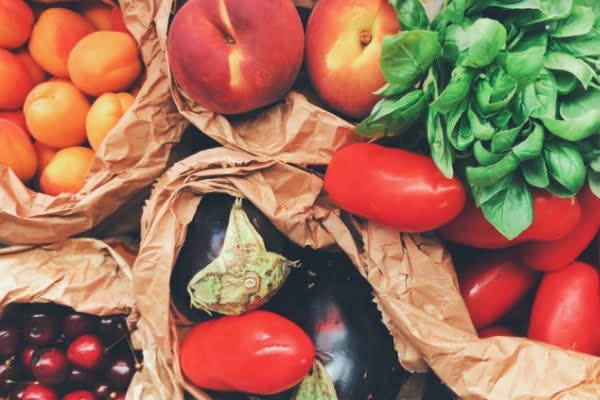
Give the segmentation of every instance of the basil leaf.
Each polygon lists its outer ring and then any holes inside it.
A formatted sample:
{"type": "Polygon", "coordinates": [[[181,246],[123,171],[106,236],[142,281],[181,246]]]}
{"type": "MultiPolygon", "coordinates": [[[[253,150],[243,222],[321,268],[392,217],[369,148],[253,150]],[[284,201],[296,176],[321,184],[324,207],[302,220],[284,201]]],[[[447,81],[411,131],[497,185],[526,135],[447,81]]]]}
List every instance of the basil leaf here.
{"type": "Polygon", "coordinates": [[[576,77],[572,74],[560,71],[554,71],[552,73],[556,82],[556,85],[558,94],[565,95],[569,94],[573,91],[578,87],[578,82],[576,77]]]}
{"type": "Polygon", "coordinates": [[[582,140],[596,134],[600,129],[600,110],[596,109],[590,111],[586,116],[576,119],[560,120],[549,118],[540,118],[546,127],[551,133],[560,138],[569,141],[574,142],[582,140]]]}
{"type": "Polygon", "coordinates": [[[419,0],[388,0],[389,2],[394,8],[398,17],[402,29],[406,31],[410,30],[427,29],[429,25],[429,20],[425,9],[422,2],[419,0]]]}
{"type": "Polygon", "coordinates": [[[491,141],[491,146],[492,152],[497,153],[503,153],[511,149],[517,138],[519,134],[523,129],[524,123],[513,128],[497,132],[493,137],[491,141]]]}
{"type": "Polygon", "coordinates": [[[593,115],[597,115],[597,114],[590,112],[595,109],[600,109],[600,89],[590,89],[577,96],[573,96],[563,101],[560,107],[560,115],[565,119],[575,119],[583,117],[589,114],[593,115]]]}
{"type": "Polygon", "coordinates": [[[532,116],[537,118],[544,117],[548,117],[553,118],[556,114],[556,104],[558,95],[556,82],[553,75],[547,69],[542,69],[535,82],[534,87],[536,99],[536,105],[535,110],[532,114],[532,116]]]}
{"type": "Polygon", "coordinates": [[[508,127],[513,115],[509,108],[504,108],[501,110],[493,116],[492,122],[498,130],[506,130],[508,127]]]}
{"type": "Polygon", "coordinates": [[[480,140],[491,140],[495,132],[495,128],[486,120],[479,116],[479,115],[471,103],[467,112],[467,115],[469,123],[473,132],[474,137],[480,140]]]}
{"type": "Polygon", "coordinates": [[[512,182],[512,176],[508,175],[492,185],[484,186],[475,186],[471,187],[471,189],[475,203],[477,207],[481,207],[481,205],[489,200],[497,194],[508,189],[508,187],[512,182]]]}
{"type": "Polygon", "coordinates": [[[448,132],[453,132],[459,121],[466,111],[469,106],[469,98],[465,97],[456,107],[446,114],[446,126],[448,132]]]}
{"type": "Polygon", "coordinates": [[[539,188],[546,188],[550,182],[545,162],[541,155],[534,158],[526,161],[521,164],[521,170],[526,181],[532,186],[539,188]]]}
{"type": "Polygon", "coordinates": [[[506,185],[502,182],[498,183],[503,185],[503,189],[498,191],[498,193],[485,202],[481,204],[481,208],[487,220],[501,233],[510,240],[515,238],[529,227],[533,221],[533,201],[531,193],[524,180],[519,174],[512,174],[510,184],[506,185]]]}
{"type": "Polygon", "coordinates": [[[403,31],[394,36],[385,36],[382,43],[382,51],[380,61],[383,74],[391,90],[386,91],[386,95],[395,94],[399,93],[414,86],[422,77],[432,63],[441,53],[441,47],[438,41],[438,34],[434,32],[421,30],[415,30],[411,31],[403,31]]]}
{"type": "Polygon", "coordinates": [[[517,90],[517,82],[512,78],[504,73],[501,68],[496,68],[490,75],[488,79],[479,79],[475,86],[475,101],[478,109],[484,117],[489,117],[506,107],[513,97],[517,90]]]}
{"type": "Polygon", "coordinates": [[[466,10],[467,4],[466,0],[454,0],[445,6],[442,12],[444,13],[448,21],[455,24],[459,24],[463,22],[466,10]]]}
{"type": "Polygon", "coordinates": [[[468,166],[466,169],[466,176],[470,185],[479,186],[485,186],[493,184],[505,176],[517,170],[520,164],[520,159],[512,152],[508,152],[501,160],[494,164],[477,167],[468,166]]]}
{"type": "Polygon", "coordinates": [[[479,18],[465,31],[470,39],[468,50],[458,59],[461,66],[475,68],[482,68],[492,63],[497,56],[501,49],[505,48],[507,32],[503,25],[495,20],[483,18],[479,18]]]}
{"type": "Polygon", "coordinates": [[[595,195],[600,198],[600,172],[594,171],[589,171],[588,174],[588,180],[590,188],[595,195]]]}
{"type": "Polygon", "coordinates": [[[544,56],[546,52],[548,44],[548,35],[544,32],[535,32],[524,35],[517,45],[508,51],[506,62],[506,70],[509,76],[518,81],[520,85],[525,85],[532,82],[540,72],[543,66],[545,60],[544,56]]]}
{"type": "Polygon", "coordinates": [[[505,154],[501,154],[489,151],[485,147],[482,142],[478,140],[475,143],[473,147],[473,154],[478,163],[482,166],[487,166],[499,163],[505,156],[505,154]]]}
{"type": "Polygon", "coordinates": [[[553,50],[567,53],[575,57],[594,56],[600,55],[600,14],[596,13],[596,19],[593,27],[590,32],[584,35],[575,37],[556,40],[552,46],[553,50]]]}
{"type": "Polygon", "coordinates": [[[580,6],[575,6],[567,19],[560,21],[557,28],[549,34],[556,38],[564,38],[584,35],[590,32],[594,26],[595,16],[591,8],[580,6]]]}
{"type": "Polygon", "coordinates": [[[586,90],[596,73],[593,70],[587,63],[568,54],[555,52],[547,52],[544,66],[549,69],[554,70],[558,70],[567,72],[575,76],[579,81],[586,90]]]}
{"type": "Polygon", "coordinates": [[[453,169],[454,155],[444,131],[439,113],[432,109],[429,109],[427,120],[427,137],[433,161],[445,177],[452,178],[454,173],[453,169]]]}
{"type": "Polygon", "coordinates": [[[511,150],[518,158],[521,162],[532,159],[540,155],[542,151],[544,144],[544,129],[539,123],[534,123],[533,131],[520,143],[511,150]]]}
{"type": "Polygon", "coordinates": [[[546,143],[542,153],[551,180],[548,190],[557,195],[563,197],[568,197],[576,195],[584,184],[586,175],[586,168],[582,157],[577,147],[564,142],[562,143],[546,143]]]}
{"type": "Polygon", "coordinates": [[[559,20],[567,18],[571,13],[574,7],[573,0],[545,0],[540,2],[541,7],[525,11],[518,15],[515,21],[516,24],[524,26],[528,26],[554,20],[559,20]]]}
{"type": "Polygon", "coordinates": [[[522,90],[518,92],[511,103],[511,107],[513,114],[513,120],[517,125],[521,125],[525,123],[535,111],[537,107],[537,101],[535,89],[535,85],[528,85],[522,90]]]}
{"type": "Polygon", "coordinates": [[[469,93],[473,81],[476,75],[476,71],[475,70],[458,66],[452,72],[450,81],[440,95],[430,106],[444,115],[449,112],[461,102],[469,93]]]}

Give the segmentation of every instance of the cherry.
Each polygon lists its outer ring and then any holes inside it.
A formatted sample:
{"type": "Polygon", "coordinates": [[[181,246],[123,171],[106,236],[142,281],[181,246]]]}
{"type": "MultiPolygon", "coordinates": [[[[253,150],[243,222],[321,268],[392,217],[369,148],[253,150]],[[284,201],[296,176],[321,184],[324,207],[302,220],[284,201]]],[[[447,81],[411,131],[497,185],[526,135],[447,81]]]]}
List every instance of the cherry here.
{"type": "Polygon", "coordinates": [[[9,357],[15,355],[18,349],[19,345],[19,338],[18,331],[15,325],[4,321],[0,321],[0,358],[9,357]]]}
{"type": "Polygon", "coordinates": [[[67,353],[67,357],[70,363],[78,367],[89,370],[98,369],[101,365],[104,353],[104,347],[99,336],[88,334],[79,337],[72,342],[68,348],[67,353]]]}
{"type": "Polygon", "coordinates": [[[25,340],[30,344],[34,346],[39,347],[47,345],[54,341],[57,337],[59,328],[57,319],[52,315],[47,312],[41,311],[39,312],[35,311],[25,315],[24,330],[25,340]]]}
{"type": "Polygon", "coordinates": [[[92,387],[96,379],[96,378],[92,372],[76,367],[72,367],[69,372],[69,375],[67,380],[69,384],[76,388],[88,388],[92,387]]]}
{"type": "Polygon", "coordinates": [[[26,387],[25,385],[17,385],[11,392],[8,398],[8,400],[22,400],[23,398],[23,394],[26,387]]]}
{"type": "Polygon", "coordinates": [[[110,396],[110,399],[113,400],[125,400],[125,394],[123,393],[118,393],[120,394],[114,393],[113,392],[110,396]]]}
{"type": "Polygon", "coordinates": [[[58,400],[58,396],[55,390],[48,386],[41,384],[31,384],[24,389],[22,400],[58,400]]]}
{"type": "Polygon", "coordinates": [[[32,373],[32,360],[33,354],[36,350],[32,347],[27,346],[29,347],[25,347],[25,348],[21,354],[21,358],[20,361],[22,366],[25,371],[26,372],[30,374],[32,373]]]}
{"type": "Polygon", "coordinates": [[[68,361],[63,351],[57,348],[49,348],[43,350],[34,352],[32,359],[32,370],[35,377],[42,383],[51,385],[60,384],[66,380],[68,373],[68,361]]]}
{"type": "Polygon", "coordinates": [[[62,397],[62,400],[95,400],[95,398],[94,394],[86,390],[81,390],[77,391],[71,392],[62,397]]]}
{"type": "Polygon", "coordinates": [[[67,314],[63,319],[62,324],[62,330],[67,338],[74,339],[85,334],[91,333],[94,331],[96,323],[96,318],[88,314],[78,313],[75,312],[67,314]]]}
{"type": "Polygon", "coordinates": [[[97,383],[94,389],[94,393],[97,399],[98,400],[104,400],[108,399],[111,393],[110,387],[104,382],[100,382],[98,383],[97,383]]]}
{"type": "Polygon", "coordinates": [[[98,332],[100,336],[104,339],[105,343],[112,343],[118,340],[128,333],[128,329],[125,318],[122,316],[110,316],[108,317],[101,317],[98,323],[98,332]]]}
{"type": "Polygon", "coordinates": [[[13,359],[9,359],[2,363],[0,363],[0,394],[8,392],[11,388],[11,383],[17,376],[18,371],[13,359]]]}
{"type": "Polygon", "coordinates": [[[124,356],[115,356],[108,365],[108,369],[106,375],[107,378],[111,387],[117,390],[125,390],[129,385],[133,377],[135,370],[133,363],[130,357],[124,356]]]}

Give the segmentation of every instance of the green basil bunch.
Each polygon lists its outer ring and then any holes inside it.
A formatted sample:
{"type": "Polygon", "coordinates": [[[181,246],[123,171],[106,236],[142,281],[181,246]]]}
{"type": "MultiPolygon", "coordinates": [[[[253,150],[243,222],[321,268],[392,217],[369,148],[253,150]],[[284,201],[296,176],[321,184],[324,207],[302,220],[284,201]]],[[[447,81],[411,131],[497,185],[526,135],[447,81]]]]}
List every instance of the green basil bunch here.
{"type": "Polygon", "coordinates": [[[447,2],[434,21],[430,23],[420,0],[391,0],[403,28],[399,34],[384,38],[380,63],[387,84],[377,92],[382,97],[370,114],[354,131],[364,136],[375,137],[401,135],[418,122],[425,124],[430,154],[441,172],[448,177],[458,174],[466,181],[477,204],[491,223],[507,238],[513,239],[531,225],[533,217],[531,187],[544,189],[561,197],[575,196],[587,180],[595,194],[600,196],[600,0],[455,0],[447,2]]]}

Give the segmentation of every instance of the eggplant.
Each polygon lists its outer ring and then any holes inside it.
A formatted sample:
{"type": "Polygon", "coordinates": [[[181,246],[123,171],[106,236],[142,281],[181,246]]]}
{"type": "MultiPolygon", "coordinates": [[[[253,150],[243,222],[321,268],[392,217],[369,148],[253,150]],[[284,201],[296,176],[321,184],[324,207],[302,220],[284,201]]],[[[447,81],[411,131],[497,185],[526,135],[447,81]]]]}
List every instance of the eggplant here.
{"type": "MultiPolygon", "coordinates": [[[[211,312],[227,315],[232,307],[236,311],[247,311],[248,307],[257,307],[269,298],[283,283],[293,263],[287,261],[281,254],[285,252],[289,242],[257,208],[248,201],[243,201],[223,193],[212,193],[204,196],[199,205],[191,222],[187,228],[187,235],[172,272],[170,282],[171,300],[176,309],[192,322],[199,322],[208,319],[211,312]],[[247,295],[245,300],[254,302],[250,304],[235,304],[231,289],[225,294],[226,285],[214,280],[222,277],[221,273],[204,274],[210,265],[214,266],[218,257],[223,254],[227,244],[225,238],[230,237],[229,242],[233,241],[232,229],[250,231],[253,240],[260,238],[266,247],[267,255],[260,253],[258,258],[243,258],[233,267],[237,268],[235,277],[245,279],[251,283],[258,281],[260,290],[267,286],[267,280],[272,280],[269,294],[262,296],[260,304],[255,301],[261,291],[247,295]],[[192,297],[197,293],[192,289],[213,291],[215,284],[221,285],[217,291],[219,297],[213,300],[218,303],[216,307],[205,307],[192,297]],[[244,270],[255,266],[255,264],[266,265],[274,270],[265,271],[268,275],[267,279],[259,272],[244,270]],[[232,226],[233,211],[242,212],[241,219],[235,217],[232,226]],[[226,301],[233,301],[233,304],[220,305],[226,301]],[[198,277],[204,275],[205,280],[199,282],[198,277]],[[274,264],[264,264],[265,259],[274,264]],[[239,227],[240,224],[249,226],[239,227]]],[[[238,248],[247,248],[246,243],[235,243],[238,248]]],[[[241,280],[241,289],[246,290],[244,283],[249,283],[241,280]]],[[[233,275],[228,273],[229,281],[233,275]]],[[[232,265],[230,256],[228,262],[232,265]]],[[[239,290],[233,294],[238,295],[239,290]]]]}
{"type": "Polygon", "coordinates": [[[381,313],[373,301],[371,287],[345,254],[297,248],[289,252],[300,261],[301,267],[293,270],[282,288],[263,308],[277,313],[293,321],[307,332],[315,344],[319,360],[325,367],[333,382],[338,400],[391,400],[395,399],[402,385],[410,374],[401,367],[394,346],[393,339],[387,328],[383,323],[381,313]]]}

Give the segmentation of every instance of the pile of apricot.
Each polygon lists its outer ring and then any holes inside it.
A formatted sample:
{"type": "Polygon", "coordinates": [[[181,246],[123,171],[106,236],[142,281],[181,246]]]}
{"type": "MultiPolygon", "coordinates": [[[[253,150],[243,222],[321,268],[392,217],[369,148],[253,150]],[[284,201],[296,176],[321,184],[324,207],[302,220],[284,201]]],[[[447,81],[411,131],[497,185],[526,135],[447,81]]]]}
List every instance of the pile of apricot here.
{"type": "Polygon", "coordinates": [[[63,193],[76,193],[83,187],[93,158],[107,135],[116,125],[133,102],[141,84],[143,69],[137,43],[125,26],[121,10],[117,4],[107,4],[97,0],[76,2],[69,6],[38,5],[21,0],[0,0],[0,165],[8,166],[22,182],[34,189],[53,196],[63,193]]]}

